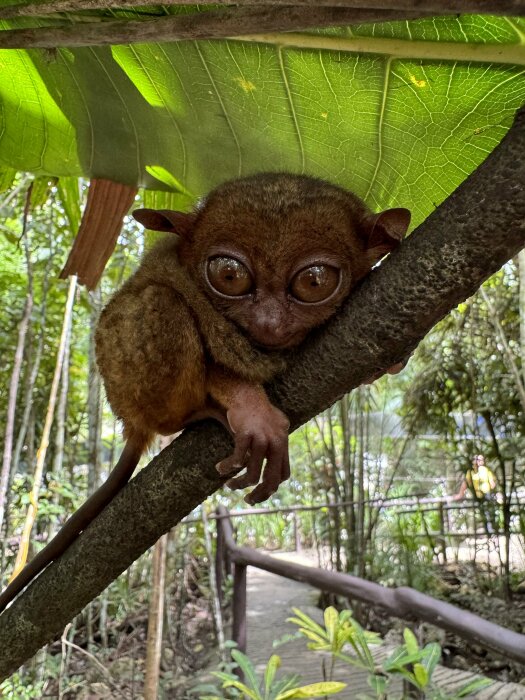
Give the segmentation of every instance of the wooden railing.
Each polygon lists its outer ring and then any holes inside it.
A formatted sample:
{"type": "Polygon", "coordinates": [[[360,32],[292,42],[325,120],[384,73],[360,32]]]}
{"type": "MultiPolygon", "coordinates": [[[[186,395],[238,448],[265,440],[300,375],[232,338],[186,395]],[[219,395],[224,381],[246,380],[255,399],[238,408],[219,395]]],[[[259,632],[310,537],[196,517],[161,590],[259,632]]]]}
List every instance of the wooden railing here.
{"type": "Polygon", "coordinates": [[[247,566],[253,566],[290,579],[306,583],[320,590],[381,607],[397,617],[425,621],[459,635],[468,641],[480,644],[518,662],[525,663],[525,636],[486,620],[470,612],[407,587],[391,588],[350,575],[278,560],[249,547],[238,545],[235,541],[230,515],[226,508],[219,506],[216,516],[217,521],[216,573],[219,596],[222,600],[224,575],[233,572],[233,612],[232,637],[242,652],[246,651],[246,607],[247,601],[246,584],[247,566]]]}

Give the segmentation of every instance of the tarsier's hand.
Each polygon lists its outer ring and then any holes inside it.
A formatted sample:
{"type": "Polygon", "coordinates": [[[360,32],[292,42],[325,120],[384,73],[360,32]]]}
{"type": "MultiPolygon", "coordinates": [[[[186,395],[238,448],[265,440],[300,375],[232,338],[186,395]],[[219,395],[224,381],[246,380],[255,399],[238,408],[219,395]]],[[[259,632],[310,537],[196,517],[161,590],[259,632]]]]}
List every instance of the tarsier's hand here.
{"type": "Polygon", "coordinates": [[[290,477],[290,470],[288,450],[288,436],[289,422],[285,414],[267,402],[256,405],[237,405],[228,409],[227,417],[235,442],[234,454],[218,463],[217,469],[221,475],[226,475],[245,467],[247,471],[240,476],[230,479],[226,484],[231,488],[244,488],[257,485],[255,489],[245,497],[245,501],[251,505],[264,501],[277,491],[278,485],[290,477]],[[263,464],[266,459],[266,464],[263,472],[263,464]]]}

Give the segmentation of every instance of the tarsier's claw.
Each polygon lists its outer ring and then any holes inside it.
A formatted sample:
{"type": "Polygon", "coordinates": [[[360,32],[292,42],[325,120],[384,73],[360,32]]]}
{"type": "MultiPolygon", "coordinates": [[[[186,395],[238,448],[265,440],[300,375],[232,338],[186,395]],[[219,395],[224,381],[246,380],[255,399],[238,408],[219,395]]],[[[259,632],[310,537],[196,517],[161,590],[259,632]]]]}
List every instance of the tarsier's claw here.
{"type": "Polygon", "coordinates": [[[226,476],[234,472],[239,471],[242,467],[242,465],[235,462],[229,458],[218,463],[215,467],[218,473],[222,476],[226,476]]]}

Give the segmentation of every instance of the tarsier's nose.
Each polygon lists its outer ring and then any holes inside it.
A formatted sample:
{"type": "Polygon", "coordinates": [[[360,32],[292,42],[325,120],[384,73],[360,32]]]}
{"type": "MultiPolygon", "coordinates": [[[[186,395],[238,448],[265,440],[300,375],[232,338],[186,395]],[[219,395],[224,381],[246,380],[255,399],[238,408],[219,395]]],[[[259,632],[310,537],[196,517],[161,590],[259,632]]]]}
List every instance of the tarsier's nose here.
{"type": "Polygon", "coordinates": [[[290,336],[290,330],[285,311],[280,304],[273,300],[260,303],[250,325],[250,331],[252,336],[258,343],[268,346],[279,346],[287,343],[290,336]]]}

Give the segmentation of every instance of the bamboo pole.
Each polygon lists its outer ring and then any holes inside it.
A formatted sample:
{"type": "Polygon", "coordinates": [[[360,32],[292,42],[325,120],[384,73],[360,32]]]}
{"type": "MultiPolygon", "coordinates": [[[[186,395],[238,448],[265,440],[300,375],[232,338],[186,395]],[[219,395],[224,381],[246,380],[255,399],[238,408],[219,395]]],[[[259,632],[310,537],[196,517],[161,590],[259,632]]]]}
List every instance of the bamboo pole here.
{"type": "Polygon", "coordinates": [[[163,624],[166,563],[166,558],[168,534],[164,534],[156,543],[153,552],[152,587],[149,606],[145,669],[144,693],[144,700],[157,700],[160,675],[160,666],[162,653],[163,624]]]}
{"type": "Polygon", "coordinates": [[[13,573],[10,581],[14,579],[25,565],[27,558],[31,533],[36,517],[38,505],[38,501],[44,466],[54,414],[60,379],[66,348],[66,344],[71,323],[74,299],[78,277],[72,276],[70,280],[67,300],[65,309],[61,335],[45,421],[40,444],[37,454],[37,458],[33,478],[33,484],[30,495],[30,504],[28,509],[13,573]]]}

